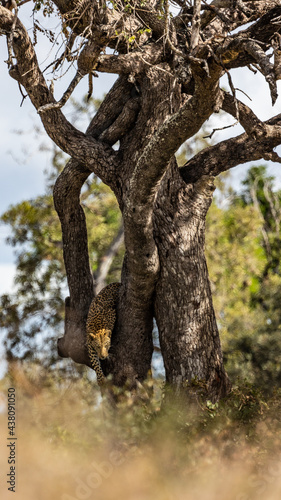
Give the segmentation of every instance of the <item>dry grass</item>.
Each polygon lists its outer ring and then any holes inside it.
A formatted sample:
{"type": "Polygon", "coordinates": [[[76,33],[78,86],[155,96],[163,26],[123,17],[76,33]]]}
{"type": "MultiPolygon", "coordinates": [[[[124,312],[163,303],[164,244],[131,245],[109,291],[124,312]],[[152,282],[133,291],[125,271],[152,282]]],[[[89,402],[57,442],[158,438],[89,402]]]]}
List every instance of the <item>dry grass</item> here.
{"type": "MultiPolygon", "coordinates": [[[[99,404],[97,391],[85,379],[69,384],[69,388],[62,384],[42,386],[42,380],[32,380],[19,370],[13,373],[13,380],[3,380],[1,387],[1,398],[5,403],[7,386],[14,385],[17,392],[17,475],[16,498],[23,500],[74,500],[94,499],[99,500],[123,499],[136,500],[251,500],[279,500],[281,496],[281,437],[280,394],[266,404],[251,392],[239,391],[227,402],[215,407],[209,406],[199,411],[176,409],[165,415],[159,412],[159,402],[156,397],[149,408],[135,402],[129,397],[125,398],[117,413],[99,404]]],[[[11,499],[13,494],[7,490],[7,414],[6,409],[0,414],[1,436],[1,500],[11,499]]]]}

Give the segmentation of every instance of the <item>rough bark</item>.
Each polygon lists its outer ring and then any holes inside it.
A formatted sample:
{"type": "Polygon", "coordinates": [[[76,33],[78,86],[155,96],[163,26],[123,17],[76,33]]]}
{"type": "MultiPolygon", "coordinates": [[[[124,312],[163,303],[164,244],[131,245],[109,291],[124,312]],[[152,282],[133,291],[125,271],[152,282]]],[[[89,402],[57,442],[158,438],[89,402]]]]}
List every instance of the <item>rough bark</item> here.
{"type": "Polygon", "coordinates": [[[55,207],[61,221],[62,233],[63,252],[70,297],[67,298],[65,304],[65,337],[58,339],[58,351],[60,356],[65,357],[70,357],[75,361],[79,363],[84,363],[90,366],[85,345],[85,325],[89,308],[94,292],[93,282],[89,264],[87,233],[86,222],[84,212],[80,204],[80,191],[85,181],[91,172],[74,160],[70,160],[60,176],[58,178],[54,190],[54,199],[55,207]]]}
{"type": "Polygon", "coordinates": [[[213,176],[203,176],[195,183],[186,184],[181,178],[174,161],[158,194],[155,212],[154,225],[160,261],[160,275],[156,285],[155,315],[159,331],[160,343],[168,383],[179,390],[193,379],[205,380],[209,397],[213,399],[226,395],[230,385],[224,369],[219,336],[213,306],[207,267],[204,253],[205,235],[205,218],[212,199],[214,189],[213,176]]]}

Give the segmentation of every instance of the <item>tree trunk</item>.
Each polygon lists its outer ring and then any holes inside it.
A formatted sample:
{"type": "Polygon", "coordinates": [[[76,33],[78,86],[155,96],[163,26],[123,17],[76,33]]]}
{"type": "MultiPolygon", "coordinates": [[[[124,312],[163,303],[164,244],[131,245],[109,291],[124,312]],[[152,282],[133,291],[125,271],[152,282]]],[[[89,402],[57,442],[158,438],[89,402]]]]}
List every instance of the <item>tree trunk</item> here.
{"type": "Polygon", "coordinates": [[[155,231],[160,261],[160,275],[156,286],[155,315],[159,331],[160,342],[166,374],[166,381],[178,390],[194,379],[205,381],[207,397],[214,401],[226,394],[231,386],[224,370],[219,335],[214,312],[206,262],[204,253],[205,233],[205,218],[212,199],[214,187],[212,178],[206,176],[193,184],[185,184],[178,172],[174,161],[167,173],[157,200],[155,215],[155,231]]]}
{"type": "Polygon", "coordinates": [[[70,296],[66,298],[65,305],[65,327],[64,336],[58,339],[58,352],[61,357],[71,357],[75,362],[85,364],[91,366],[86,347],[86,342],[85,329],[87,316],[90,304],[94,294],[94,289],[92,276],[89,263],[87,233],[86,223],[84,211],[80,204],[80,196],[81,188],[89,175],[90,172],[84,167],[74,160],[70,160],[57,180],[54,189],[54,205],[61,221],[64,260],[70,296]]]}
{"type": "MultiPolygon", "coordinates": [[[[112,337],[112,345],[109,358],[101,362],[105,375],[112,374],[114,384],[121,386],[127,381],[131,387],[146,378],[150,369],[153,349],[152,340],[153,318],[154,314],[159,329],[160,341],[168,383],[178,388],[196,378],[206,383],[208,397],[214,400],[222,396],[228,391],[229,385],[223,366],[219,336],[213,308],[207,268],[204,254],[205,218],[212,199],[213,183],[210,177],[204,176],[195,182],[187,182],[182,178],[175,159],[171,161],[164,177],[159,176],[157,196],[155,200],[154,179],[151,190],[147,181],[140,182],[138,177],[131,174],[135,167],[132,150],[142,151],[144,146],[141,141],[147,141],[150,124],[144,120],[146,115],[143,110],[144,115],[139,117],[143,130],[140,143],[136,144],[137,139],[133,137],[121,141],[121,152],[123,163],[122,185],[130,185],[118,199],[123,214],[126,254],[123,265],[121,290],[116,323],[112,337]]],[[[88,258],[86,225],[82,208],[79,202],[80,189],[89,172],[72,160],[57,182],[54,194],[55,203],[62,223],[63,232],[64,256],[70,291],[70,300],[66,304],[65,336],[59,342],[59,354],[69,356],[75,361],[90,365],[85,345],[85,325],[88,307],[94,293],[88,258]]],[[[152,105],[151,99],[160,102],[160,122],[164,121],[169,112],[169,101],[163,105],[156,77],[152,71],[142,88],[142,99],[150,100],[148,116],[152,105]]],[[[179,105],[174,95],[174,106],[179,105]]],[[[142,170],[140,175],[145,176],[147,171],[142,170]]],[[[119,190],[112,185],[117,196],[119,190]]],[[[163,78],[162,85],[168,88],[163,78]]]]}
{"type": "Polygon", "coordinates": [[[114,362],[109,368],[113,375],[113,383],[119,386],[124,385],[125,381],[131,387],[135,387],[137,381],[141,382],[146,379],[151,366],[153,347],[152,337],[153,323],[153,311],[152,294],[144,290],[142,294],[140,289],[134,288],[134,283],[132,283],[132,277],[128,270],[127,257],[125,254],[122,273],[122,285],[118,307],[117,320],[112,340],[111,357],[114,362]]]}

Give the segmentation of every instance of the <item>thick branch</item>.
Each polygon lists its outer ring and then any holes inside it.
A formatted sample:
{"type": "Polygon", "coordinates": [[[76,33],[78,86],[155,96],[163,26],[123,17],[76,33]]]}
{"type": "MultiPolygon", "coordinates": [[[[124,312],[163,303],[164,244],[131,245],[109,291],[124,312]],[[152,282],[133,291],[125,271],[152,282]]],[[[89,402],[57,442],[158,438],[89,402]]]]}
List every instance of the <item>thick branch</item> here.
{"type": "Polygon", "coordinates": [[[113,124],[106,130],[100,135],[100,140],[105,142],[110,145],[113,145],[125,135],[132,127],[136,120],[137,115],[140,107],[139,99],[140,98],[136,97],[129,100],[125,105],[122,111],[113,124]]]}
{"type": "Polygon", "coordinates": [[[245,49],[254,59],[261,69],[269,86],[272,99],[272,105],[274,105],[276,101],[278,96],[277,92],[277,88],[275,75],[273,63],[272,65],[267,55],[263,51],[258,44],[250,40],[245,45],[245,49]]]}
{"type": "Polygon", "coordinates": [[[54,189],[54,205],[61,221],[64,259],[70,296],[66,301],[65,314],[65,333],[63,338],[58,340],[58,352],[63,357],[70,357],[78,363],[89,364],[87,352],[85,345],[85,328],[87,315],[90,303],[94,294],[93,282],[89,263],[87,233],[84,211],[80,205],[80,192],[83,184],[91,172],[79,164],[74,160],[70,160],[57,180],[54,189]]]}
{"type": "Polygon", "coordinates": [[[137,74],[142,72],[148,68],[148,66],[155,65],[161,62],[163,55],[163,47],[159,44],[150,44],[143,50],[137,51],[122,55],[101,55],[98,60],[95,70],[103,72],[121,74],[127,73],[137,74]]]}
{"type": "MultiPolygon", "coordinates": [[[[227,69],[235,68],[245,66],[257,60],[257,50],[254,55],[253,52],[249,46],[249,42],[254,42],[256,47],[256,42],[264,44],[263,49],[265,50],[270,48],[271,38],[281,30],[281,9],[280,0],[277,1],[279,5],[271,9],[256,22],[246,29],[230,37],[227,37],[223,43],[220,43],[215,51],[216,55],[221,58],[227,69]],[[252,53],[251,55],[246,49],[249,48],[252,53]]],[[[264,53],[263,62],[266,56],[264,53]]],[[[265,72],[268,72],[268,68],[265,72]]]]}
{"type": "Polygon", "coordinates": [[[258,160],[262,158],[268,159],[268,154],[274,162],[274,155],[271,151],[276,147],[281,144],[281,116],[279,115],[265,122],[266,130],[267,134],[257,140],[253,134],[249,136],[245,133],[233,138],[221,142],[211,147],[204,149],[185,164],[180,170],[182,176],[186,183],[191,183],[195,182],[203,175],[210,175],[217,176],[222,172],[241,164],[251,161],[258,160]]]}
{"type": "Polygon", "coordinates": [[[165,122],[159,130],[152,138],[143,152],[138,161],[132,180],[132,189],[136,188],[133,199],[137,201],[140,205],[146,204],[149,198],[153,199],[157,185],[164,173],[170,160],[184,141],[193,136],[201,127],[205,121],[209,118],[221,97],[221,93],[218,84],[220,69],[216,66],[212,71],[212,77],[198,79],[194,95],[182,106],[178,112],[165,122]]]}
{"type": "Polygon", "coordinates": [[[106,95],[97,112],[92,119],[87,129],[86,133],[98,140],[100,135],[114,123],[122,111],[124,106],[131,97],[133,92],[134,87],[133,84],[128,81],[127,75],[121,75],[116,81],[111,89],[106,95]]]}
{"type": "Polygon", "coordinates": [[[69,289],[71,297],[76,306],[85,311],[85,301],[87,304],[93,295],[93,286],[89,263],[87,240],[87,232],[84,212],[80,204],[80,196],[81,188],[91,172],[74,160],[70,160],[58,178],[54,188],[54,203],[61,222],[62,229],[64,256],[69,289]],[[75,275],[72,271],[75,270],[75,275]]]}
{"type": "MultiPolygon", "coordinates": [[[[114,180],[116,165],[116,153],[110,148],[87,135],[84,134],[71,125],[59,109],[52,109],[41,113],[41,120],[49,136],[61,149],[81,163],[85,164],[89,169],[93,171],[105,182],[111,186],[114,180]]],[[[21,22],[17,20],[15,32],[13,40],[13,49],[18,62],[10,71],[11,76],[24,86],[35,108],[38,109],[46,104],[53,103],[54,99],[52,94],[48,88],[39,66],[33,46],[27,33],[21,22]]],[[[0,6],[0,28],[8,32],[10,31],[12,26],[14,17],[12,13],[6,9],[0,6]]]]}
{"type": "MultiPolygon", "coordinates": [[[[243,0],[243,9],[241,9],[242,2],[241,1],[233,11],[233,0],[214,0],[211,5],[206,6],[207,10],[202,16],[201,20],[204,36],[209,39],[214,37],[225,36],[231,31],[248,22],[254,21],[262,16],[271,9],[280,5],[280,0],[243,0]]],[[[261,30],[257,32],[258,36],[264,36],[261,30]]],[[[251,38],[256,38],[253,30],[251,38]]],[[[248,28],[251,29],[254,25],[253,25],[248,28]]]]}

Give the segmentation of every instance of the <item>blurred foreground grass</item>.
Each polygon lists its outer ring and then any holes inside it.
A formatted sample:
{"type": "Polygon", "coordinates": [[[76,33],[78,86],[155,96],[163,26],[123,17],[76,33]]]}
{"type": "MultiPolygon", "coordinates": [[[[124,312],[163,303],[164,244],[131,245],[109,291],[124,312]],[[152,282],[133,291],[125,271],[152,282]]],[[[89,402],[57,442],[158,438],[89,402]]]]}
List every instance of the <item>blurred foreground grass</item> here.
{"type": "Polygon", "coordinates": [[[27,370],[14,366],[7,377],[0,382],[2,410],[0,414],[1,438],[1,449],[0,498],[4,500],[15,497],[21,500],[75,500],[93,499],[98,500],[122,499],[137,500],[245,500],[254,499],[279,500],[281,496],[281,390],[268,399],[246,384],[240,384],[227,399],[217,404],[194,405],[189,408],[173,407],[160,412],[161,388],[158,383],[150,404],[135,400],[127,393],[115,411],[104,403],[100,404],[98,389],[85,378],[73,381],[47,379],[41,371],[27,370]],[[16,387],[17,440],[16,493],[7,491],[8,451],[6,444],[8,435],[6,402],[8,387],[16,387]]]}

